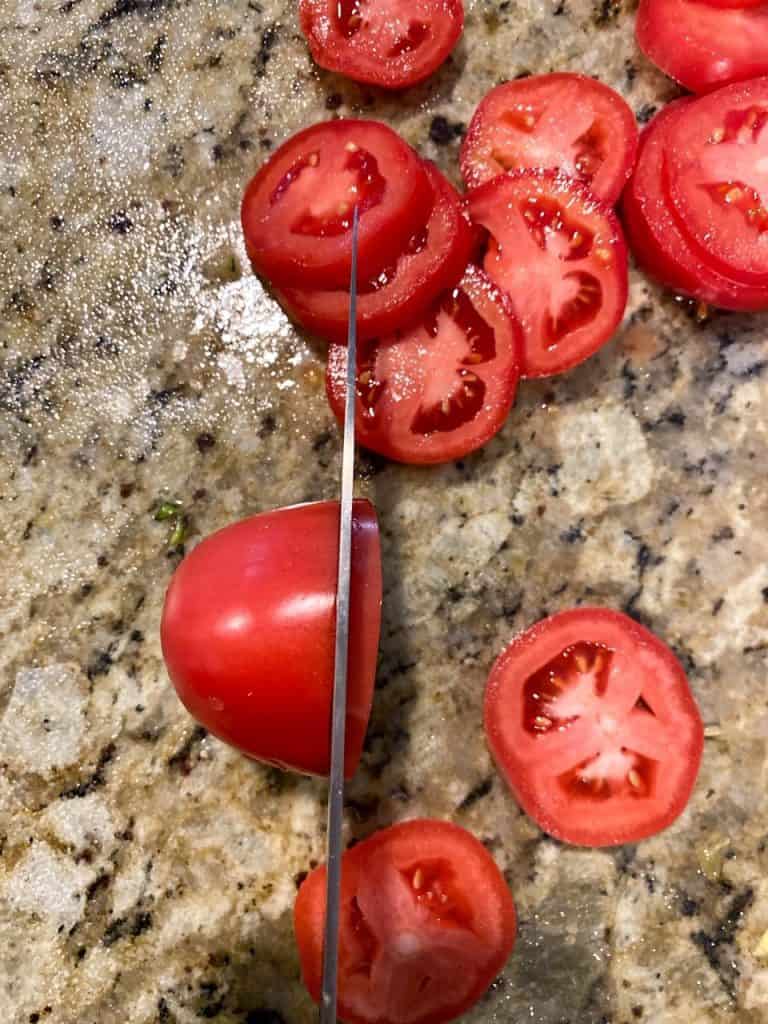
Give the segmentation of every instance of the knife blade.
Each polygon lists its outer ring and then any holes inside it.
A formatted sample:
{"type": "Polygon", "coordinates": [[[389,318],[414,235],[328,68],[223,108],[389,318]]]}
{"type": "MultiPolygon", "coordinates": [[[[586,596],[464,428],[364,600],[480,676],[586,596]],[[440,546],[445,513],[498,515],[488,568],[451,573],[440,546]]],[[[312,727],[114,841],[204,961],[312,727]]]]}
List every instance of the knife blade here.
{"type": "Polygon", "coordinates": [[[344,779],[351,566],[352,518],[355,441],[357,266],[358,210],[356,206],[353,215],[345,408],[341,481],[338,578],[336,600],[336,622],[333,701],[332,705],[330,782],[328,802],[327,843],[326,914],[324,932],[320,1024],[337,1024],[337,988],[344,779]]]}

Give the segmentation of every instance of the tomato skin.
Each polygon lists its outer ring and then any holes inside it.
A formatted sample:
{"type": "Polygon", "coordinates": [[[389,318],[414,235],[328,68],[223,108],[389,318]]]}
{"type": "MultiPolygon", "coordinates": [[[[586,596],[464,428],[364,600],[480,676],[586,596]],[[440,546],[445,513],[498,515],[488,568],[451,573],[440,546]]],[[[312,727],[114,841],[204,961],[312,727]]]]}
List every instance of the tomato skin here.
{"type": "Polygon", "coordinates": [[[624,614],[605,608],[581,607],[545,618],[512,640],[493,665],[487,684],[484,711],[486,735],[492,754],[519,804],[548,835],[579,846],[611,846],[640,841],[667,828],[684,810],[696,781],[703,748],[703,725],[683,669],[671,650],[655,635],[624,614]],[[526,728],[525,686],[540,675],[553,659],[585,641],[605,649],[614,658],[621,658],[616,675],[610,676],[603,695],[589,698],[597,709],[604,700],[608,712],[622,724],[621,715],[628,721],[636,711],[634,696],[645,701],[665,739],[654,787],[647,799],[613,794],[608,798],[581,798],[560,789],[559,763],[581,762],[580,746],[599,752],[589,731],[596,729],[580,708],[574,720],[556,728],[551,720],[544,718],[552,732],[539,736],[526,728]],[[616,708],[628,700],[620,715],[616,708]]]}
{"type": "MultiPolygon", "coordinates": [[[[332,704],[339,511],[339,503],[327,501],[274,510],[232,524],[207,537],[186,556],[173,575],[166,595],[161,624],[162,649],[168,672],[182,702],[193,716],[212,733],[253,758],[308,774],[328,774],[330,755],[330,713],[332,704]]],[[[351,777],[359,760],[371,706],[378,645],[382,587],[379,534],[375,511],[367,500],[354,502],[346,772],[351,777]]]]}
{"type": "MultiPolygon", "coordinates": [[[[462,198],[451,184],[432,163],[426,163],[425,168],[433,190],[434,202],[429,220],[417,234],[428,239],[422,251],[402,253],[390,282],[374,290],[368,289],[359,281],[357,303],[357,340],[364,341],[387,334],[414,322],[443,290],[453,286],[462,276],[476,240],[462,198]]],[[[295,288],[279,289],[280,302],[295,321],[320,338],[346,344],[349,306],[349,290],[324,291],[295,288]]]]}
{"type": "MultiPolygon", "coordinates": [[[[346,851],[342,861],[341,914],[339,969],[339,1016],[347,1024],[401,1024],[403,1017],[387,1014],[374,989],[355,981],[355,974],[359,974],[362,949],[359,913],[353,904],[366,905],[360,890],[370,886],[372,877],[381,880],[377,869],[411,871],[422,862],[443,862],[455,876],[455,888],[464,919],[459,930],[451,920],[431,924],[437,932],[464,931],[472,946],[465,970],[476,975],[456,1004],[430,1009],[408,1004],[408,1024],[443,1024],[469,1009],[483,994],[510,957],[516,938],[516,915],[512,895],[492,856],[472,834],[450,822],[416,818],[384,829],[346,851]]],[[[294,926],[300,958],[303,981],[313,999],[319,1003],[321,991],[323,930],[325,914],[326,865],[322,865],[311,872],[301,885],[294,907],[294,926]]],[[[395,940],[405,923],[393,900],[387,923],[390,940],[395,940]]],[[[375,955],[379,955],[381,940],[377,935],[375,955]]],[[[451,979],[437,977],[449,985],[451,979]]]]}
{"type": "Polygon", "coordinates": [[[338,0],[300,0],[299,9],[300,26],[316,63],[327,70],[345,75],[354,80],[392,90],[404,89],[425,80],[444,62],[458,41],[463,31],[464,13],[462,0],[409,0],[409,4],[388,3],[384,0],[363,0],[363,14],[376,15],[378,8],[382,17],[379,27],[386,34],[393,21],[389,6],[406,8],[410,17],[429,27],[427,37],[417,47],[406,49],[397,56],[380,52],[376,39],[366,30],[346,36],[337,25],[337,13],[341,5],[338,0]]]}
{"type": "Polygon", "coordinates": [[[255,271],[277,284],[333,288],[348,288],[351,264],[351,209],[356,192],[352,191],[355,175],[358,189],[371,188],[359,217],[358,270],[361,279],[373,278],[383,268],[396,260],[409,237],[425,222],[431,210],[432,191],[421,159],[396,132],[383,123],[369,120],[339,119],[314,124],[287,139],[254,176],[246,188],[240,213],[247,250],[255,271]],[[296,223],[312,216],[319,203],[323,218],[337,217],[338,200],[345,202],[349,213],[323,235],[324,227],[299,228],[296,223]],[[343,186],[347,191],[333,191],[343,186]]]}
{"type": "Polygon", "coordinates": [[[616,202],[632,170],[637,152],[638,131],[634,114],[622,97],[603,83],[583,75],[561,72],[506,82],[487,93],[474,113],[462,145],[460,158],[462,174],[468,188],[475,188],[506,171],[534,169],[559,171],[582,182],[597,197],[608,203],[616,202]],[[509,122],[510,113],[534,117],[533,110],[539,114],[535,127],[515,128],[509,122]],[[581,144],[586,150],[579,156],[579,137],[589,138],[599,124],[599,139],[594,141],[600,155],[590,154],[586,142],[581,144]],[[515,162],[509,166],[500,163],[500,152],[505,143],[510,149],[507,157],[515,162]],[[562,124],[566,103],[569,132],[562,124]],[[554,124],[548,113],[556,110],[554,124]]]}
{"type": "Polygon", "coordinates": [[[693,93],[705,93],[726,84],[768,74],[768,3],[753,7],[727,8],[689,0],[640,0],[636,23],[636,36],[639,45],[647,57],[663,71],[693,93]]]}

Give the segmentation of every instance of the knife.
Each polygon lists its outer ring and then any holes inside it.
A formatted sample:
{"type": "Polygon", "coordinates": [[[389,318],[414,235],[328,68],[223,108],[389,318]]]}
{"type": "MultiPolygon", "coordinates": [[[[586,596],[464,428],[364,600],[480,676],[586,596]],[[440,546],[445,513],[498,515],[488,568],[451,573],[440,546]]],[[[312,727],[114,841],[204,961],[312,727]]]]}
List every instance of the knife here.
{"type": "Polygon", "coordinates": [[[357,267],[358,213],[357,205],[353,213],[345,409],[341,479],[338,576],[336,600],[336,622],[333,701],[332,705],[330,783],[328,802],[326,909],[323,951],[323,966],[319,1024],[337,1024],[337,987],[344,780],[351,566],[352,518],[355,440],[357,267]]]}

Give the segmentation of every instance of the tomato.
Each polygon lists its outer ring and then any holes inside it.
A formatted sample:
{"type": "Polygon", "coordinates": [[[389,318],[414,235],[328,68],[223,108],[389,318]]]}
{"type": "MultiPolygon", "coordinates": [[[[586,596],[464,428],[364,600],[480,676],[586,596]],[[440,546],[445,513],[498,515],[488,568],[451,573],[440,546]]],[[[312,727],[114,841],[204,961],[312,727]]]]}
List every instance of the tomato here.
{"type": "MultiPolygon", "coordinates": [[[[470,266],[459,285],[443,294],[415,327],[360,346],[358,358],[356,425],[359,444],[400,462],[422,464],[448,462],[481,447],[502,427],[514,400],[518,378],[521,338],[519,328],[501,293],[480,269],[470,266]]],[[[326,372],[326,386],[330,405],[339,422],[343,423],[346,388],[346,345],[331,345],[326,372]]]]}
{"type": "Polygon", "coordinates": [[[759,7],[764,5],[767,0],[703,0],[701,1],[717,8],[734,9],[745,9],[759,7]]]}
{"type": "MultiPolygon", "coordinates": [[[[443,1024],[464,1012],[478,1000],[507,961],[515,942],[516,918],[512,896],[493,858],[476,838],[454,824],[436,820],[412,820],[382,830],[345,852],[342,862],[338,988],[340,1018],[348,1024],[443,1024]]],[[[304,982],[313,999],[320,1000],[326,869],[323,865],[312,872],[302,884],[295,903],[294,922],[304,982]]]]}
{"type": "Polygon", "coordinates": [[[665,153],[676,146],[677,125],[683,110],[696,101],[685,99],[669,104],[654,119],[643,134],[636,169],[623,195],[622,212],[628,239],[636,260],[652,276],[677,291],[721,308],[747,311],[768,309],[768,288],[738,283],[717,272],[692,245],[672,211],[665,186],[665,153]]]}
{"type": "Polygon", "coordinates": [[[626,615],[603,608],[579,608],[544,619],[517,637],[502,653],[491,670],[485,697],[485,727],[490,749],[521,807],[550,835],[577,845],[604,846],[635,842],[667,828],[685,808],[697,777],[703,745],[703,725],[682,666],[663,642],[626,615]]]}
{"type": "Polygon", "coordinates": [[[464,18],[462,0],[300,0],[299,11],[301,29],[307,39],[313,59],[322,67],[359,81],[391,89],[402,89],[425,79],[443,63],[461,36],[464,18]]]}
{"type": "Polygon", "coordinates": [[[555,73],[508,82],[491,90],[480,103],[470,123],[461,151],[461,170],[468,187],[475,187],[506,171],[532,169],[558,169],[587,185],[596,196],[610,203],[615,202],[631,172],[637,149],[638,133],[634,114],[620,95],[599,81],[574,73],[555,73]]]}
{"type": "Polygon", "coordinates": [[[491,278],[507,292],[524,329],[523,375],[529,377],[547,376],[576,366],[609,340],[623,317],[628,291],[627,253],[621,229],[612,210],[600,202],[583,186],[557,173],[532,171],[501,175],[468,194],[471,217],[491,234],[483,265],[491,278]]]}
{"type": "Polygon", "coordinates": [[[729,86],[698,100],[682,113],[676,125],[674,145],[666,152],[670,199],[683,229],[708,262],[721,272],[741,281],[768,284],[768,82],[767,78],[729,86]]]}
{"type": "Polygon", "coordinates": [[[640,0],[636,23],[636,34],[639,45],[649,59],[690,91],[704,93],[731,82],[745,80],[768,73],[768,1],[756,7],[729,8],[688,0],[640,0]]]}
{"type": "Polygon", "coordinates": [[[362,278],[370,278],[395,261],[411,235],[428,220],[433,192],[421,159],[392,129],[376,121],[340,119],[313,125],[288,139],[250,181],[244,196],[241,213],[247,250],[256,271],[278,284],[327,288],[348,287],[351,263],[351,231],[353,206],[359,208],[358,271],[362,278]]]}
{"type": "MultiPolygon", "coordinates": [[[[191,714],[211,732],[253,758],[306,773],[327,774],[330,760],[330,724],[333,682],[339,515],[339,502],[322,502],[269,511],[228,526],[203,540],[182,560],[169,585],[162,616],[161,641],[168,672],[180,697],[191,714]]],[[[351,609],[345,768],[350,777],[359,761],[372,701],[377,656],[382,588],[378,524],[372,504],[356,500],[353,513],[351,609]]]]}
{"type": "MultiPolygon", "coordinates": [[[[357,319],[358,340],[364,340],[383,335],[412,323],[441,292],[457,283],[463,274],[474,244],[474,234],[461,197],[434,165],[427,163],[426,168],[434,193],[434,203],[429,220],[411,238],[397,261],[374,278],[358,284],[357,319]]],[[[287,288],[280,291],[280,301],[295,320],[320,337],[346,343],[349,307],[349,290],[323,291],[287,288]]]]}

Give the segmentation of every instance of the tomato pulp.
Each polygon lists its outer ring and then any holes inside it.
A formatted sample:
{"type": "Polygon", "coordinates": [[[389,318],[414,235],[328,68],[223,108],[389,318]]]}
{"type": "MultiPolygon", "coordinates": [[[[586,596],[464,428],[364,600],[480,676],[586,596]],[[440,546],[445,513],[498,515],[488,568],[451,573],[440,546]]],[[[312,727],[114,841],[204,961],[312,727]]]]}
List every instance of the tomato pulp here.
{"type": "MultiPolygon", "coordinates": [[[[383,830],[345,852],[342,863],[338,989],[340,1017],[348,1024],[443,1024],[464,1012],[484,993],[509,956],[515,942],[516,918],[511,894],[495,862],[483,845],[467,831],[445,821],[413,820],[383,830]]],[[[326,875],[325,865],[314,870],[302,884],[295,903],[294,924],[305,985],[316,1002],[320,997],[326,875]]]]}
{"type": "MultiPolygon", "coordinates": [[[[253,758],[306,773],[327,774],[330,760],[330,721],[333,687],[336,587],[338,571],[339,503],[322,502],[269,511],[230,525],[206,538],[185,557],[175,572],[166,595],[161,624],[162,650],[171,679],[188,711],[212,733],[253,758]]],[[[372,702],[378,644],[382,587],[378,523],[371,503],[361,500],[354,502],[352,548],[351,608],[347,721],[346,772],[350,777],[359,760],[372,702]]]]}
{"type": "Polygon", "coordinates": [[[485,696],[485,728],[491,751],[519,803],[544,831],[571,844],[604,846],[635,842],[663,830],[679,816],[687,804],[698,772],[704,740],[700,715],[681,665],[663,642],[626,615],[603,608],[579,608],[546,618],[516,638],[500,655],[490,673],[485,696]]]}

